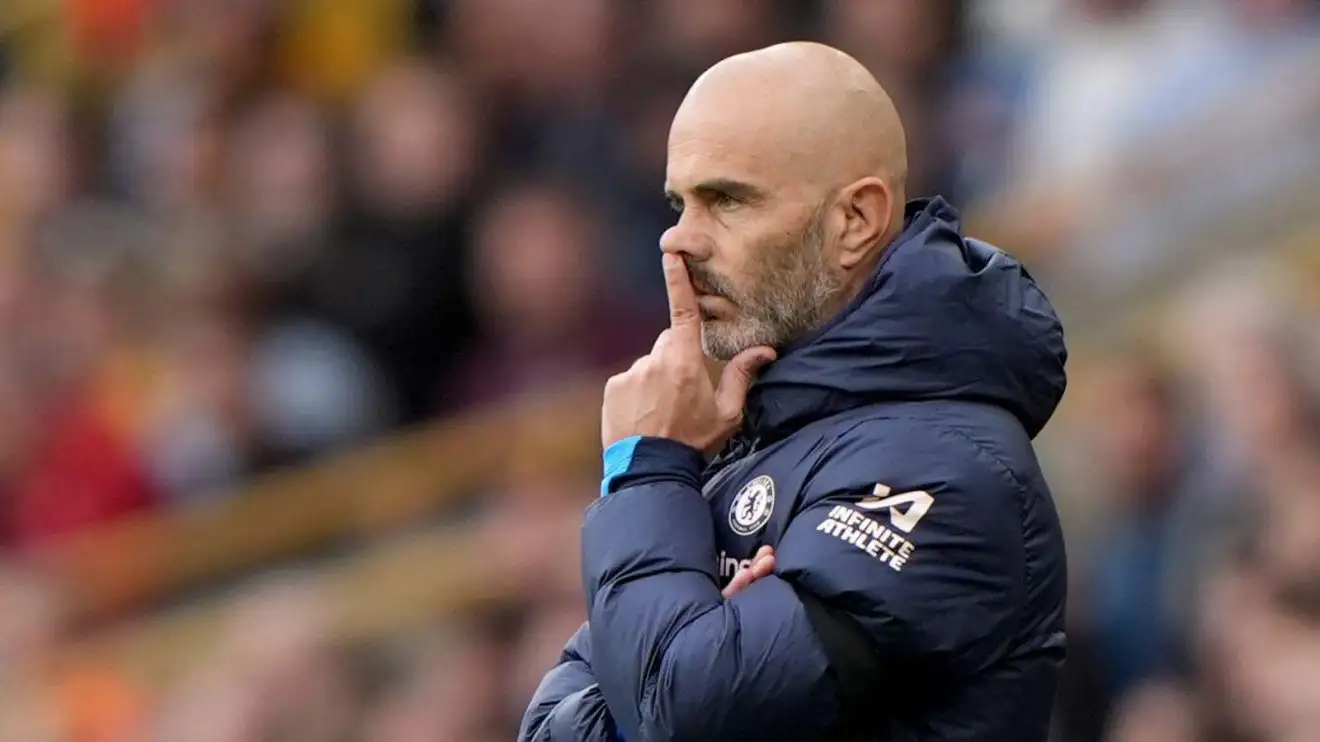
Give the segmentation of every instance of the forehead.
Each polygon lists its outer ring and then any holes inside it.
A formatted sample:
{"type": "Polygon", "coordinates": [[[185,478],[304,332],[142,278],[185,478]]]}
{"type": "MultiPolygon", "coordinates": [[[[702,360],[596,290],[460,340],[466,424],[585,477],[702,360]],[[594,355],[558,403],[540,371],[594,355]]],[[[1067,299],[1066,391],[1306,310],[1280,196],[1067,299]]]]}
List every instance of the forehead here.
{"type": "Polygon", "coordinates": [[[686,101],[674,118],[668,139],[667,183],[672,190],[681,190],[701,181],[720,178],[752,183],[767,189],[781,188],[791,177],[782,134],[767,118],[749,110],[739,111],[726,104],[688,105],[694,101],[686,101]]]}

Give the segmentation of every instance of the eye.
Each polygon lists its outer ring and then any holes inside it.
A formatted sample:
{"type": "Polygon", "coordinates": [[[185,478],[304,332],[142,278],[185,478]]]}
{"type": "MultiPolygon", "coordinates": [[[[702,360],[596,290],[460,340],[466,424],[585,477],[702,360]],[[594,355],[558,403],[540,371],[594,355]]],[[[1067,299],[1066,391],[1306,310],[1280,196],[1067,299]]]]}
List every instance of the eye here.
{"type": "Polygon", "coordinates": [[[733,196],[725,192],[718,191],[713,193],[710,198],[710,204],[712,208],[719,209],[730,209],[743,203],[733,196]]]}
{"type": "Polygon", "coordinates": [[[684,206],[683,201],[677,197],[672,196],[667,198],[668,204],[673,211],[679,214],[683,213],[684,206]]]}

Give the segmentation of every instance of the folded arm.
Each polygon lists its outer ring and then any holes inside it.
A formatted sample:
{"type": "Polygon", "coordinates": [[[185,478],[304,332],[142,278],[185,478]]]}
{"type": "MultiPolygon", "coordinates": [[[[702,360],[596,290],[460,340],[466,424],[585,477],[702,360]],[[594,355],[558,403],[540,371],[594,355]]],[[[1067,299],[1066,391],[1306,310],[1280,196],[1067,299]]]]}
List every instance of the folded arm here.
{"type": "Polygon", "coordinates": [[[518,738],[520,742],[620,742],[614,722],[591,669],[591,635],[588,624],[583,624],[568,642],[557,665],[548,672],[537,689],[523,717],[518,738]]]}
{"type": "MultiPolygon", "coordinates": [[[[701,456],[695,451],[666,439],[645,439],[634,445],[630,461],[605,484],[610,494],[589,508],[583,532],[584,574],[596,661],[593,670],[601,691],[625,738],[674,740],[822,738],[847,724],[858,695],[879,683],[887,659],[905,663],[911,656],[929,653],[974,663],[990,648],[1012,612],[1014,557],[965,527],[948,528],[943,550],[938,527],[927,527],[920,555],[899,546],[899,535],[874,529],[865,539],[892,539],[874,547],[861,539],[863,510],[849,526],[846,509],[868,495],[851,482],[841,483],[837,496],[823,497],[795,517],[777,547],[778,574],[758,581],[730,600],[722,600],[715,570],[715,535],[708,504],[701,494],[701,456]],[[945,562],[946,558],[973,558],[973,568],[945,562]],[[938,617],[923,615],[927,609],[946,612],[938,617]],[[888,563],[903,553],[898,570],[888,563]]],[[[862,453],[872,470],[876,450],[862,453]]],[[[947,511],[959,508],[954,496],[947,511]]]]}

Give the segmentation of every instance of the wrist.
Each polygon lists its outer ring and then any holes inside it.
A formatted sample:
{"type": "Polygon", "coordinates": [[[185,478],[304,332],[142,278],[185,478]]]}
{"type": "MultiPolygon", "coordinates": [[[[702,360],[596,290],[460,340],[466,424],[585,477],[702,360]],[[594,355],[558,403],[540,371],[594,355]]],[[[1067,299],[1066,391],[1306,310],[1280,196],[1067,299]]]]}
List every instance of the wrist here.
{"type": "Polygon", "coordinates": [[[700,489],[700,477],[706,463],[706,458],[701,451],[672,439],[644,436],[633,436],[617,441],[606,448],[603,454],[603,475],[601,490],[603,496],[640,482],[667,479],[677,480],[700,489]]]}
{"type": "Polygon", "coordinates": [[[612,482],[618,477],[626,474],[633,461],[637,447],[644,438],[641,436],[631,436],[615,442],[606,447],[603,453],[603,477],[601,485],[601,497],[609,494],[612,482]]]}

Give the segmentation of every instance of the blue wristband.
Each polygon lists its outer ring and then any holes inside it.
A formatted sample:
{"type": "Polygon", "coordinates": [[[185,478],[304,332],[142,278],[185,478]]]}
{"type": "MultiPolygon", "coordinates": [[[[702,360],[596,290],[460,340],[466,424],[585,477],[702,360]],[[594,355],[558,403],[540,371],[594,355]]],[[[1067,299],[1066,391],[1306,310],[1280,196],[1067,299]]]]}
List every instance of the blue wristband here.
{"type": "Polygon", "coordinates": [[[617,477],[627,472],[632,463],[637,447],[642,438],[641,436],[634,436],[617,441],[610,445],[603,453],[604,474],[601,486],[601,497],[609,494],[611,482],[617,477]]]}

